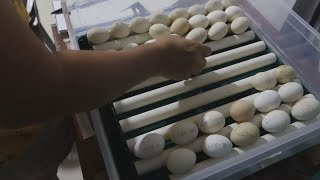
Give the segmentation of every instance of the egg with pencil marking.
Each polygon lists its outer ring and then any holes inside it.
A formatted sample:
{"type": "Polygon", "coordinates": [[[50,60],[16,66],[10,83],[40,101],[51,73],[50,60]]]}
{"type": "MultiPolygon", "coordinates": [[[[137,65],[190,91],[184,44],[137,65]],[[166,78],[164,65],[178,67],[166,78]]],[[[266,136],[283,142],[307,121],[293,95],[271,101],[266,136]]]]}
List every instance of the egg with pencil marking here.
{"type": "Polygon", "coordinates": [[[154,157],[158,155],[163,151],[165,146],[165,142],[164,138],[160,135],[155,133],[152,133],[148,134],[137,142],[136,143],[133,151],[135,156],[144,159],[146,159],[154,157]]]}

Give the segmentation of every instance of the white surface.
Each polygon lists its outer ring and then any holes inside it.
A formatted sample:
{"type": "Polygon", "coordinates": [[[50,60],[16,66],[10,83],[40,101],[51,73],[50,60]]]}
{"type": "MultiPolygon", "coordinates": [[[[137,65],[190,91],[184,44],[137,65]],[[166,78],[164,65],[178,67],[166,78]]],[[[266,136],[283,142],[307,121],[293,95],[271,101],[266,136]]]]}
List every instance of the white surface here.
{"type": "Polygon", "coordinates": [[[70,153],[60,166],[59,166],[57,175],[59,179],[60,180],[83,180],[83,177],[81,168],[77,151],[76,146],[74,145],[72,150],[70,153]]]}
{"type": "Polygon", "coordinates": [[[37,5],[39,15],[40,19],[40,22],[51,39],[53,40],[53,36],[51,28],[51,25],[55,23],[55,19],[54,15],[50,15],[51,12],[53,11],[52,0],[35,0],[37,5]]]}

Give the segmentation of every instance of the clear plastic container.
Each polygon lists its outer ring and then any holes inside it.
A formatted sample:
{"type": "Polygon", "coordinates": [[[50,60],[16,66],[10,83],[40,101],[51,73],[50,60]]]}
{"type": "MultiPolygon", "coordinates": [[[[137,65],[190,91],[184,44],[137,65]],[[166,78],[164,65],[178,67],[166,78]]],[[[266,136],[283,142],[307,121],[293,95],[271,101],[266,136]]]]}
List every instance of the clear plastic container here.
{"type": "MultiPolygon", "coordinates": [[[[268,45],[284,63],[292,65],[297,71],[298,77],[303,83],[306,88],[319,99],[320,95],[320,35],[310,26],[295,13],[284,2],[277,0],[270,0],[266,1],[256,0],[237,0],[236,4],[242,8],[251,21],[251,27],[261,39],[265,41],[268,45]]],[[[296,153],[313,145],[320,142],[320,117],[317,118],[304,128],[297,129],[289,134],[250,150],[243,154],[239,155],[235,158],[228,159],[211,167],[207,167],[183,178],[186,179],[237,179],[261,169],[271,164],[296,153]]],[[[65,13],[68,29],[72,44],[74,49],[79,49],[77,38],[82,35],[93,26],[108,27],[115,21],[127,22],[136,15],[132,12],[124,12],[124,9],[131,5],[129,3],[125,4],[117,3],[117,0],[111,1],[96,0],[68,1],[63,0],[63,8],[65,13]],[[99,19],[105,17],[108,13],[91,10],[95,6],[99,6],[101,10],[110,8],[114,3],[119,5],[111,11],[113,16],[112,18],[99,19]],[[95,19],[97,23],[91,23],[90,18],[95,19]],[[92,12],[92,14],[88,20],[88,13],[92,12]]],[[[93,110],[91,114],[100,146],[108,172],[110,179],[119,179],[119,175],[116,168],[105,131],[101,126],[103,124],[98,110],[93,110]]],[[[164,0],[162,4],[157,6],[158,0],[145,0],[146,4],[153,3],[154,9],[150,8],[153,11],[159,11],[168,12],[177,7],[189,7],[195,4],[203,4],[207,0],[184,0],[178,1],[164,0]]],[[[143,12],[147,16],[150,12],[143,12]]]]}

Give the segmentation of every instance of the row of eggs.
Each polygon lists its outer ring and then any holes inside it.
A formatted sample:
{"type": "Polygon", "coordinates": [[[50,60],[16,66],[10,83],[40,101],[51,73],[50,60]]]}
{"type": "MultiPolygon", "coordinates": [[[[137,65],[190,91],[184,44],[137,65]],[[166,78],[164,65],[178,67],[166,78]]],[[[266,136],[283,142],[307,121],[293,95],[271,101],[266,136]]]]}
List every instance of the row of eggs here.
{"type": "MultiPolygon", "coordinates": [[[[227,34],[229,27],[225,24],[227,21],[232,22],[239,17],[243,17],[239,19],[230,25],[230,28],[234,33],[239,34],[245,31],[248,27],[249,23],[247,18],[243,18],[244,14],[240,7],[234,6],[228,7],[225,11],[221,11],[225,8],[219,0],[210,0],[205,7],[201,5],[194,5],[187,10],[183,8],[178,8],[174,10],[168,15],[161,13],[152,14],[149,19],[142,17],[134,17],[129,24],[117,22],[113,24],[109,30],[102,28],[93,28],[87,32],[87,37],[90,42],[94,44],[101,44],[107,41],[111,38],[116,39],[124,38],[130,35],[130,33],[144,33],[149,31],[151,37],[156,39],[171,33],[181,35],[183,35],[189,31],[189,29],[202,28],[206,28],[209,24],[212,25],[219,23],[209,30],[209,38],[213,40],[219,39],[223,37],[227,34]],[[170,30],[168,26],[172,23],[170,30]],[[207,11],[209,13],[206,17],[207,11]]],[[[204,30],[197,29],[192,34],[200,33],[203,37],[204,30]]]]}
{"type": "MultiPolygon", "coordinates": [[[[198,124],[199,129],[205,132],[213,132],[218,131],[217,134],[213,134],[206,137],[203,142],[201,148],[206,155],[215,158],[220,158],[229,154],[233,148],[233,143],[239,146],[248,146],[254,144],[260,136],[260,132],[258,126],[250,122],[245,122],[241,123],[227,135],[221,133],[220,135],[219,133],[226,122],[222,114],[216,111],[212,111],[205,114],[201,123],[201,120],[198,124]],[[205,121],[208,123],[203,123],[205,121]]],[[[197,138],[198,132],[197,126],[193,123],[189,122],[178,122],[170,130],[170,134],[171,140],[177,144],[183,146],[180,148],[176,149],[169,153],[166,163],[168,169],[173,173],[184,173],[191,169],[195,165],[196,159],[195,152],[187,148],[183,148],[184,145],[190,144],[197,138]]],[[[149,134],[135,145],[134,150],[135,155],[145,156],[149,154],[150,158],[160,154],[164,150],[165,142],[161,135],[153,133],[154,134],[149,134]]],[[[290,118],[286,111],[279,110],[273,110],[264,116],[262,123],[264,129],[270,132],[276,132],[283,131],[290,123],[290,118]]],[[[299,103],[303,103],[305,101],[317,102],[317,113],[320,113],[320,103],[312,97],[305,97],[296,103],[296,105],[301,107],[299,103]]]]}
{"type": "MultiPolygon", "coordinates": [[[[310,120],[320,113],[320,102],[312,95],[303,96],[303,89],[301,85],[295,82],[291,82],[295,77],[294,69],[290,66],[285,65],[279,67],[274,70],[274,78],[280,82],[285,83],[279,88],[277,92],[273,90],[265,90],[256,97],[253,104],[244,100],[240,100],[233,103],[229,111],[232,118],[240,124],[234,129],[225,127],[225,118],[223,114],[217,111],[210,111],[204,114],[202,118],[195,123],[189,122],[179,122],[173,125],[170,130],[170,138],[175,144],[183,146],[190,144],[196,140],[198,136],[199,130],[206,134],[213,134],[206,137],[203,142],[201,149],[209,156],[215,158],[220,158],[230,153],[233,147],[232,143],[241,146],[248,146],[256,142],[260,135],[259,127],[263,127],[267,131],[272,133],[284,131],[290,124],[291,120],[289,113],[298,120],[310,120]],[[290,103],[292,104],[289,111],[281,110],[280,106],[281,102],[290,103]],[[255,115],[256,109],[261,113],[255,115]]],[[[153,133],[146,136],[135,144],[134,153],[138,158],[147,159],[158,155],[163,151],[165,144],[164,138],[158,134],[153,133]]],[[[173,173],[184,173],[188,170],[193,167],[196,161],[196,156],[194,152],[188,149],[180,148],[171,152],[167,159],[167,168],[173,173]],[[180,164],[179,158],[184,159],[184,164],[180,164]]],[[[269,89],[275,86],[275,82],[269,89]]]]}

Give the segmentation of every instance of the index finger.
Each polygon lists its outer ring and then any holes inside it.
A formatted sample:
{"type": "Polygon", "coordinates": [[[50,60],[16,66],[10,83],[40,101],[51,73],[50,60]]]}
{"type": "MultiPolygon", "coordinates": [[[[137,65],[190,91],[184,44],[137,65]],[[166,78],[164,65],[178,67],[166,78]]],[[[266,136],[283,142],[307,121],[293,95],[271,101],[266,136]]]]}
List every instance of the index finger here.
{"type": "Polygon", "coordinates": [[[204,57],[207,57],[211,55],[212,53],[212,51],[210,47],[203,45],[201,45],[201,49],[202,47],[201,52],[204,57]]]}

